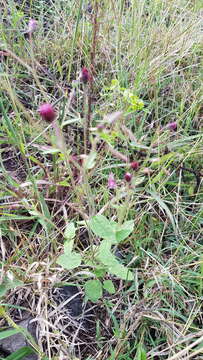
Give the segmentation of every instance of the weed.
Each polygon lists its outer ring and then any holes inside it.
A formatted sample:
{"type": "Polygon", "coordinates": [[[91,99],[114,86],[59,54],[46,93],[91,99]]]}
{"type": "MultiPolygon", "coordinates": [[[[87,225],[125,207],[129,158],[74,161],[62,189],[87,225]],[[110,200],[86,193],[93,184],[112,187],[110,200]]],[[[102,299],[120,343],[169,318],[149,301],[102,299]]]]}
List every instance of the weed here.
{"type": "Polygon", "coordinates": [[[8,356],[21,359],[34,351],[43,359],[117,359],[121,360],[198,359],[202,357],[202,200],[202,95],[201,74],[202,52],[201,1],[173,0],[169,1],[79,0],[61,1],[10,1],[2,1],[0,32],[0,219],[0,255],[1,339],[21,332],[30,345],[8,356]],[[17,324],[28,314],[37,324],[37,342],[17,324]],[[66,284],[80,292],[71,297],[61,290],[66,284]],[[72,311],[66,305],[71,301],[77,303],[80,313],[72,311]]]}

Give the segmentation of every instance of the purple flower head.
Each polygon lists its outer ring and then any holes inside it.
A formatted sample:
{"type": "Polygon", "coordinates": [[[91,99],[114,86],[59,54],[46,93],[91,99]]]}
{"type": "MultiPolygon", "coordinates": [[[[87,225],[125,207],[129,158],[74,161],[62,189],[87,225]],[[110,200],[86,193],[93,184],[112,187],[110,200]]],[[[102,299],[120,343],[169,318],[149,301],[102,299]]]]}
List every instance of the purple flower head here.
{"type": "Polygon", "coordinates": [[[128,172],[126,174],[125,172],[124,178],[126,182],[131,182],[132,178],[132,174],[128,172]]]}
{"type": "Polygon", "coordinates": [[[86,67],[83,67],[81,70],[80,76],[79,77],[82,83],[83,82],[84,84],[88,84],[86,83],[91,82],[92,78],[92,77],[89,71],[86,67]]]}
{"type": "Polygon", "coordinates": [[[110,173],[108,179],[108,188],[111,189],[115,189],[117,187],[116,182],[114,178],[114,174],[112,173],[110,173]]]}
{"type": "Polygon", "coordinates": [[[168,124],[167,127],[169,130],[176,131],[177,129],[177,123],[176,122],[172,122],[168,124]]]}
{"type": "Polygon", "coordinates": [[[139,167],[139,163],[136,161],[132,161],[134,162],[131,162],[130,166],[133,170],[137,170],[139,167]]]}
{"type": "Polygon", "coordinates": [[[37,21],[34,19],[30,19],[28,23],[28,26],[27,33],[32,34],[37,28],[37,21]]]}
{"type": "Polygon", "coordinates": [[[38,110],[40,115],[44,121],[51,122],[56,118],[56,114],[55,110],[51,104],[47,103],[42,105],[41,105],[38,110]]]}

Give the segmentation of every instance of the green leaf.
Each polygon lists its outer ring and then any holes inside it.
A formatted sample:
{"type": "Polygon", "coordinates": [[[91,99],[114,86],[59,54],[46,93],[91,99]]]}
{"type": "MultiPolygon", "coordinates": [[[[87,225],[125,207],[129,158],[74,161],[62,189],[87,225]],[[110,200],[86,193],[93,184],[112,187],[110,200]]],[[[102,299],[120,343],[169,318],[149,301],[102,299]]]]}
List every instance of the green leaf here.
{"type": "Polygon", "coordinates": [[[111,294],[114,294],[116,292],[113,282],[110,280],[104,280],[103,284],[103,288],[111,294]]]}
{"type": "Polygon", "coordinates": [[[88,170],[92,169],[95,165],[96,155],[97,157],[97,152],[93,151],[87,156],[87,157],[84,162],[84,168],[88,170]]]}
{"type": "Polygon", "coordinates": [[[111,223],[110,222],[105,216],[101,215],[97,215],[93,217],[92,217],[89,223],[90,228],[95,235],[104,239],[107,239],[112,241],[112,243],[115,242],[116,244],[115,230],[111,223]]]}
{"type": "Polygon", "coordinates": [[[98,280],[88,280],[85,285],[85,293],[87,298],[93,302],[97,302],[100,297],[101,299],[103,291],[102,290],[102,285],[100,281],[98,280]]]}
{"type": "Polygon", "coordinates": [[[136,354],[136,360],[147,360],[147,356],[146,352],[142,346],[143,345],[139,344],[138,347],[136,354]]]}
{"type": "Polygon", "coordinates": [[[144,176],[142,177],[136,177],[132,180],[133,186],[137,186],[141,184],[145,181],[146,178],[144,176]]]}
{"type": "Polygon", "coordinates": [[[30,347],[24,346],[26,347],[23,347],[12,353],[12,354],[5,358],[5,360],[19,360],[23,359],[27,356],[34,353],[33,349],[30,347]]]}
{"type": "Polygon", "coordinates": [[[64,186],[65,187],[69,187],[70,186],[70,182],[68,182],[65,178],[65,180],[58,182],[57,185],[64,186]]]}
{"type": "Polygon", "coordinates": [[[35,216],[36,217],[38,221],[46,231],[51,231],[51,228],[52,230],[54,226],[52,222],[51,223],[51,218],[47,218],[45,215],[40,212],[36,210],[33,210],[29,211],[30,214],[35,216]]]}
{"type": "Polygon", "coordinates": [[[0,340],[2,340],[6,338],[16,334],[20,332],[19,330],[15,329],[10,329],[8,330],[0,331],[0,340]]]}
{"type": "Polygon", "coordinates": [[[118,86],[119,84],[119,83],[118,79],[112,79],[111,81],[111,85],[114,86],[118,86]]]}
{"type": "Polygon", "coordinates": [[[57,262],[57,264],[61,265],[64,268],[68,270],[71,270],[79,266],[80,266],[81,262],[82,259],[80,254],[75,252],[69,252],[71,253],[66,253],[58,257],[57,262]]]}
{"type": "Polygon", "coordinates": [[[1,306],[6,307],[17,309],[22,310],[27,310],[27,308],[22,306],[14,305],[13,304],[1,303],[1,306]]]}
{"type": "Polygon", "coordinates": [[[16,144],[20,144],[21,142],[20,138],[19,136],[20,132],[16,131],[15,126],[14,128],[13,123],[7,115],[4,105],[3,101],[3,97],[1,97],[0,100],[0,109],[3,116],[2,115],[1,121],[2,121],[4,126],[11,141],[12,142],[13,142],[16,144]]]}
{"type": "Polygon", "coordinates": [[[169,219],[170,220],[173,227],[175,233],[177,233],[176,225],[174,219],[174,218],[171,212],[168,207],[165,203],[160,197],[158,193],[152,191],[148,191],[148,192],[157,202],[162,210],[164,210],[169,219]]]}
{"type": "Polygon", "coordinates": [[[67,239],[71,239],[75,237],[76,230],[75,226],[73,222],[72,222],[68,224],[67,225],[64,232],[64,238],[67,239]]]}
{"type": "Polygon", "coordinates": [[[119,226],[119,225],[117,226],[116,231],[116,238],[117,242],[120,242],[128,237],[133,230],[134,228],[134,221],[132,220],[128,221],[127,221],[123,224],[119,226]]]}
{"type": "Polygon", "coordinates": [[[111,254],[111,243],[106,240],[102,241],[99,247],[98,255],[98,259],[105,265],[109,267],[110,266],[114,263],[118,263],[117,262],[116,258],[112,252],[111,254]]]}
{"type": "Polygon", "coordinates": [[[133,274],[123,265],[119,263],[113,253],[111,253],[111,242],[110,244],[107,240],[103,240],[105,241],[102,241],[99,247],[99,253],[98,258],[102,263],[108,267],[108,271],[112,274],[115,275],[124,280],[133,280],[134,278],[133,274]]]}
{"type": "Polygon", "coordinates": [[[104,133],[99,133],[100,138],[110,144],[113,145],[114,143],[115,137],[111,134],[113,133],[108,133],[102,132],[104,133]]]}
{"type": "Polygon", "coordinates": [[[111,274],[115,275],[120,278],[124,280],[133,281],[134,279],[134,277],[131,271],[130,271],[123,265],[117,262],[118,263],[113,263],[108,269],[111,274]]]}
{"type": "Polygon", "coordinates": [[[170,159],[174,160],[175,157],[176,159],[177,154],[175,152],[171,152],[169,153],[164,155],[160,157],[158,157],[157,161],[153,162],[152,162],[151,166],[152,170],[154,168],[158,168],[162,165],[164,165],[170,162],[169,161],[170,159]]]}
{"type": "Polygon", "coordinates": [[[96,268],[95,267],[94,274],[97,275],[95,276],[99,278],[99,277],[103,278],[104,277],[106,273],[106,268],[105,270],[103,266],[102,268],[100,267],[96,268]]]}
{"type": "Polygon", "coordinates": [[[45,150],[42,152],[46,155],[47,154],[54,154],[59,153],[62,151],[60,149],[56,148],[51,148],[51,146],[49,150],[45,150]]]}
{"type": "Polygon", "coordinates": [[[51,220],[51,215],[49,210],[48,205],[47,205],[45,200],[41,193],[39,191],[39,196],[41,208],[43,217],[40,216],[38,220],[39,222],[42,221],[41,225],[44,227],[47,232],[50,232],[53,228],[54,226],[51,220]]]}
{"type": "Polygon", "coordinates": [[[68,240],[64,242],[64,251],[66,255],[70,255],[70,254],[72,251],[74,243],[74,239],[76,230],[75,227],[74,223],[69,223],[66,227],[64,234],[64,238],[68,240]]]}
{"type": "Polygon", "coordinates": [[[4,278],[2,284],[0,286],[0,297],[4,296],[8,290],[13,289],[18,286],[24,285],[23,284],[23,282],[19,280],[14,278],[12,274],[10,279],[8,276],[4,276],[6,277],[4,278]]]}
{"type": "Polygon", "coordinates": [[[67,256],[68,255],[72,252],[74,243],[74,240],[72,239],[73,240],[65,241],[64,246],[64,252],[67,256]]]}
{"type": "Polygon", "coordinates": [[[12,220],[31,220],[35,218],[37,216],[24,216],[6,213],[0,213],[0,222],[12,220]]]}

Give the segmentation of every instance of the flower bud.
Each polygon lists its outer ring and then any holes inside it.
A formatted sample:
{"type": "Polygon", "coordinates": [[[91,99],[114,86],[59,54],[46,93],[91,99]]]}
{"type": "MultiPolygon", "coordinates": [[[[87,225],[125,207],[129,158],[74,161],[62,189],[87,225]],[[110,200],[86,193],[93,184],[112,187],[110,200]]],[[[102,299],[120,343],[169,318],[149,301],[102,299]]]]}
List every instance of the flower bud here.
{"type": "Polygon", "coordinates": [[[37,21],[34,19],[30,19],[28,23],[28,26],[27,33],[32,34],[37,28],[37,21]]]}
{"type": "Polygon", "coordinates": [[[139,163],[136,161],[132,162],[131,162],[130,166],[133,170],[137,170],[139,167],[139,163]]]}
{"type": "Polygon", "coordinates": [[[51,104],[46,103],[46,104],[41,105],[38,110],[40,115],[44,121],[51,122],[56,118],[56,114],[55,110],[51,104]]]}
{"type": "Polygon", "coordinates": [[[132,174],[128,172],[126,174],[125,172],[124,178],[126,182],[131,182],[132,176],[132,174]]]}
{"type": "Polygon", "coordinates": [[[116,186],[116,182],[114,178],[114,174],[112,173],[109,174],[108,183],[108,188],[111,189],[115,189],[117,185],[116,186]]]}
{"type": "Polygon", "coordinates": [[[172,122],[168,124],[167,127],[169,130],[176,131],[177,129],[177,123],[176,122],[172,122]]]}
{"type": "Polygon", "coordinates": [[[85,67],[82,68],[79,78],[82,83],[86,84],[92,80],[92,76],[90,74],[89,70],[85,67]]]}

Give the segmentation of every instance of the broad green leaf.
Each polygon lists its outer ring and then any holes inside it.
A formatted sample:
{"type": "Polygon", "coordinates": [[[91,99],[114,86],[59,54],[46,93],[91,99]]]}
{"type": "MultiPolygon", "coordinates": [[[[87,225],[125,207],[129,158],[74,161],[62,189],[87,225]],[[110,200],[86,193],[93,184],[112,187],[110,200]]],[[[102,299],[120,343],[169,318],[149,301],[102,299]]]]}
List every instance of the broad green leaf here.
{"type": "Polygon", "coordinates": [[[72,252],[74,243],[74,242],[73,238],[72,240],[69,240],[65,241],[64,246],[64,252],[67,256],[68,255],[72,252]]]}
{"type": "Polygon", "coordinates": [[[101,215],[97,215],[93,217],[92,217],[90,221],[89,222],[90,229],[92,230],[95,235],[104,239],[108,239],[109,241],[116,242],[115,231],[114,227],[112,226],[110,222],[105,216],[101,215]]]}
{"type": "Polygon", "coordinates": [[[109,267],[110,266],[114,263],[117,263],[116,257],[114,255],[111,251],[111,243],[106,240],[105,240],[103,241],[102,241],[99,247],[98,255],[98,259],[105,265],[109,267]]]}
{"type": "Polygon", "coordinates": [[[117,226],[116,231],[116,238],[117,242],[120,242],[125,239],[131,234],[129,233],[132,233],[134,226],[134,221],[132,220],[128,221],[127,221],[123,224],[119,226],[119,225],[117,226]]]}
{"type": "Polygon", "coordinates": [[[115,289],[113,282],[110,280],[104,280],[103,284],[103,288],[111,294],[114,294],[116,290],[115,289]]]}
{"type": "Polygon", "coordinates": [[[30,347],[27,346],[23,347],[12,353],[12,354],[5,358],[5,360],[19,360],[23,359],[27,356],[34,353],[34,350],[30,347]]]}
{"type": "Polygon", "coordinates": [[[102,289],[102,285],[100,281],[98,280],[88,280],[85,285],[85,293],[87,298],[93,302],[97,302],[98,299],[101,298],[103,292],[102,289]]]}
{"type": "Polygon", "coordinates": [[[96,155],[97,157],[97,152],[93,151],[87,156],[87,157],[84,162],[84,168],[88,170],[92,169],[95,165],[96,155]]]}
{"type": "Polygon", "coordinates": [[[79,253],[73,252],[72,253],[66,254],[61,255],[57,260],[57,264],[61,265],[64,268],[68,270],[71,270],[79,266],[80,266],[81,262],[81,255],[79,253]]]}
{"type": "Polygon", "coordinates": [[[99,267],[94,270],[94,274],[97,275],[95,276],[99,278],[99,277],[103,278],[104,277],[106,273],[106,268],[105,270],[103,266],[102,268],[100,267],[99,267]]]}
{"type": "Polygon", "coordinates": [[[119,263],[113,253],[111,253],[111,242],[110,244],[107,240],[103,240],[105,241],[102,241],[99,247],[99,253],[98,258],[103,264],[107,266],[108,270],[111,274],[115,275],[124,280],[133,280],[134,278],[132,273],[123,265],[119,263]]]}
{"type": "Polygon", "coordinates": [[[19,330],[15,329],[10,329],[8,330],[0,331],[0,340],[2,340],[6,338],[16,334],[20,332],[19,330]]]}
{"type": "Polygon", "coordinates": [[[68,240],[69,239],[71,239],[75,237],[75,235],[76,231],[75,226],[73,222],[72,222],[68,224],[67,225],[64,232],[64,238],[68,240]]]}
{"type": "Polygon", "coordinates": [[[134,280],[134,277],[131,271],[130,271],[123,265],[117,262],[118,263],[113,263],[108,269],[111,274],[115,275],[120,278],[124,280],[126,280],[130,281],[134,280]]]}

